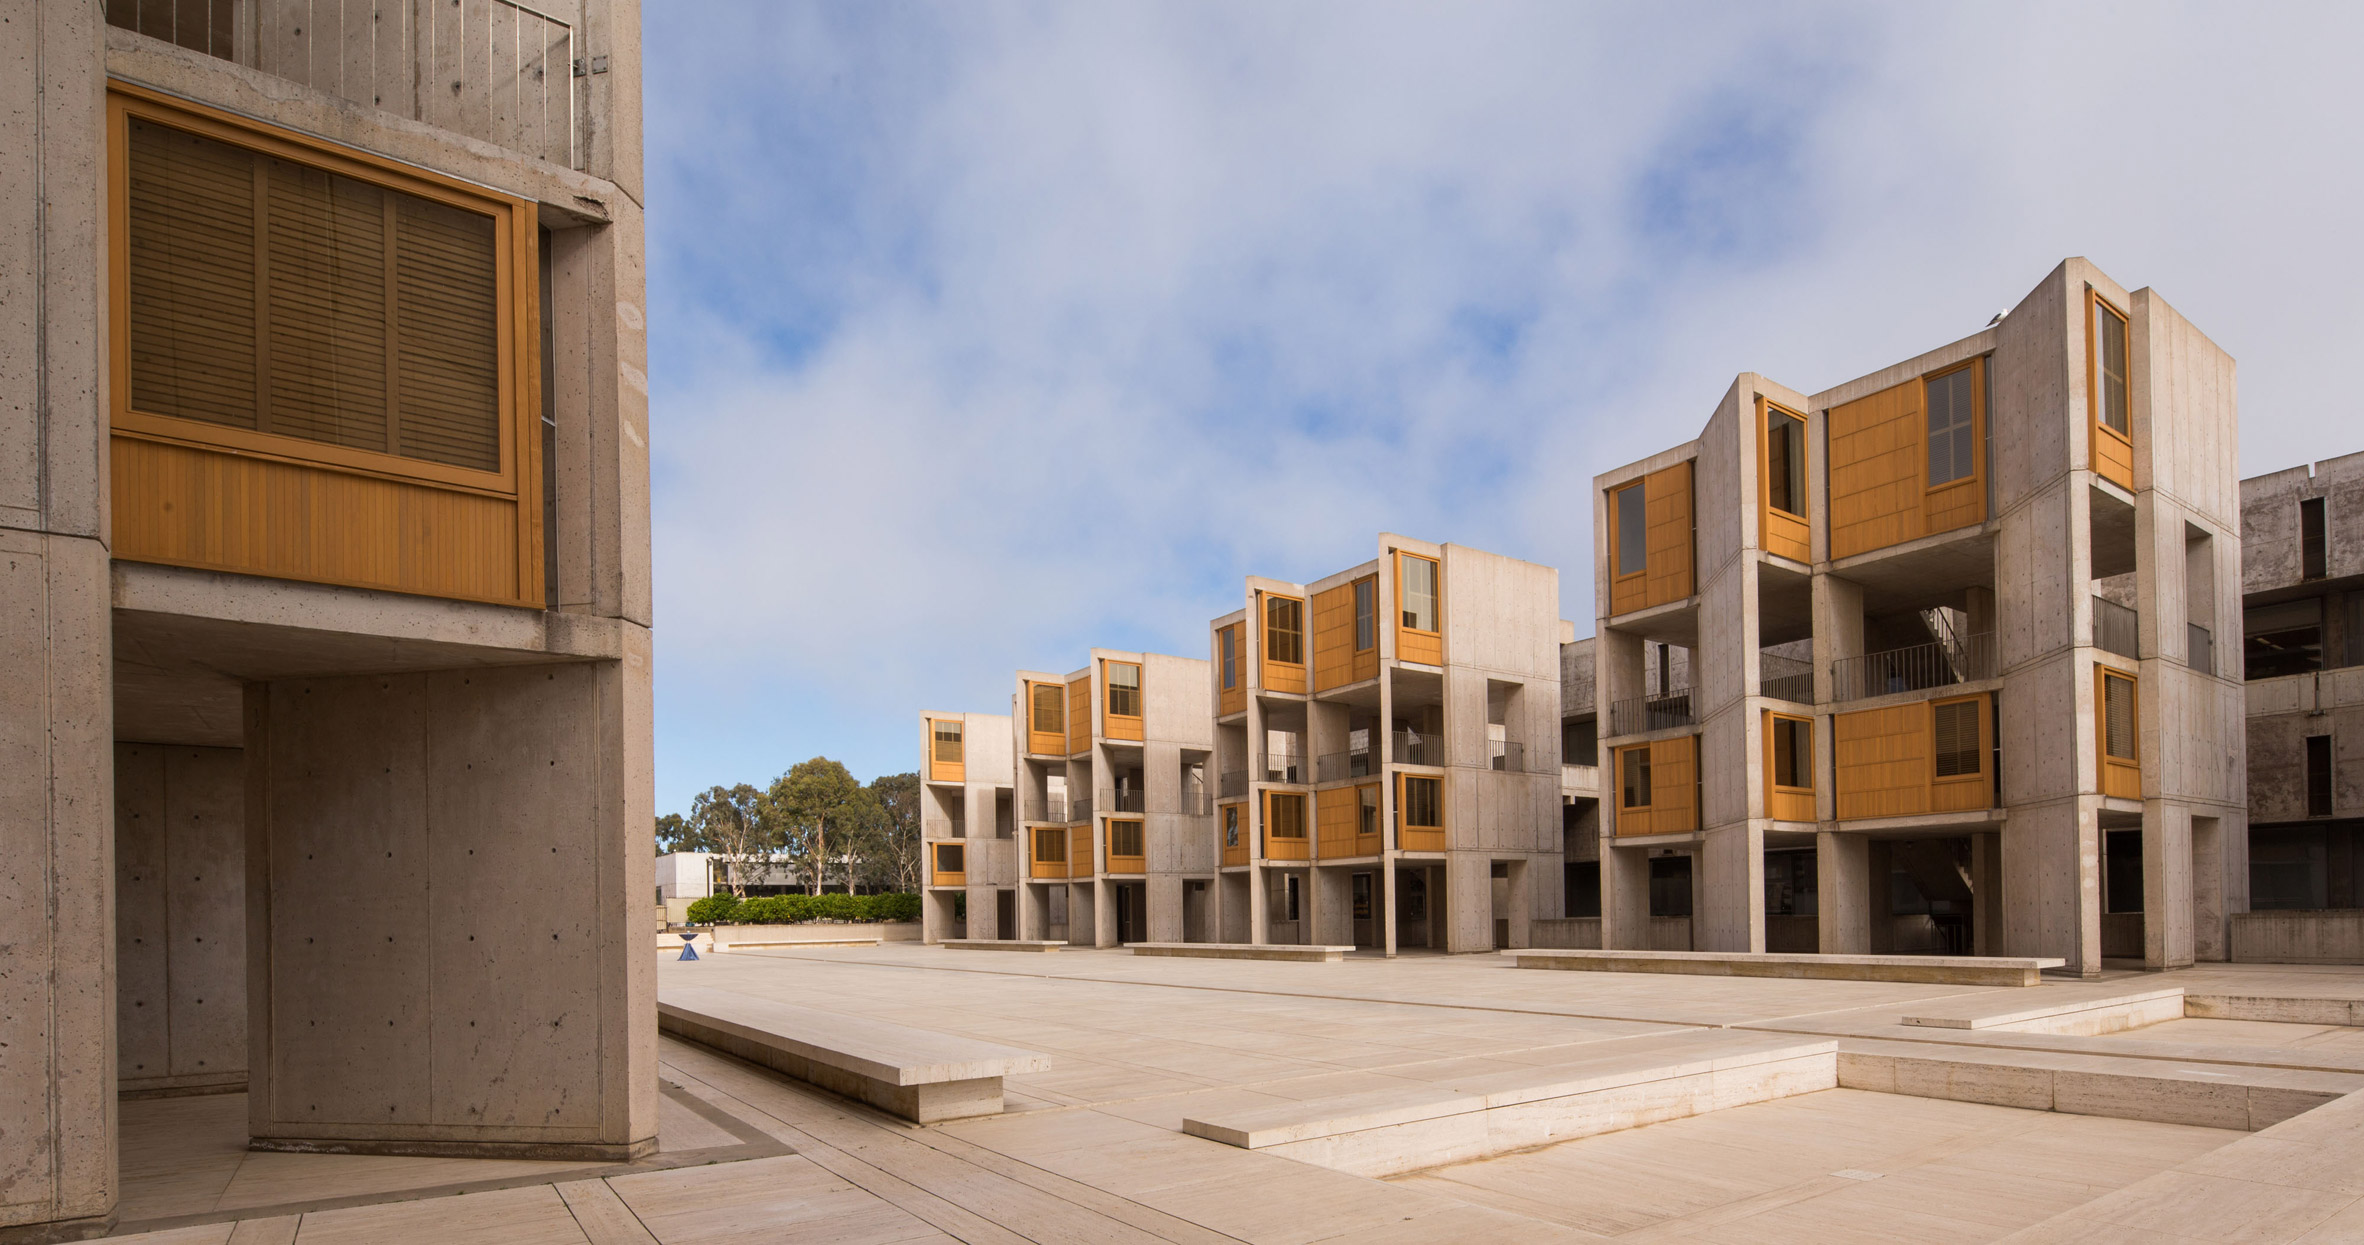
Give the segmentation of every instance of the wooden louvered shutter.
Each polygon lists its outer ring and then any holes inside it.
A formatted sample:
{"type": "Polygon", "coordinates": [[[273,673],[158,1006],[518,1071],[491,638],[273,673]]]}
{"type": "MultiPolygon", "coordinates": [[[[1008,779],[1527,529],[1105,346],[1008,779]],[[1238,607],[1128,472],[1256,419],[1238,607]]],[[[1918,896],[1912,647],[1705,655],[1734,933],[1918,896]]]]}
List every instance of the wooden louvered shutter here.
{"type": "Polygon", "coordinates": [[[257,421],[255,158],[237,147],[134,119],[130,125],[128,205],[130,372],[131,405],[148,412],[251,430],[257,421]]]}
{"type": "Polygon", "coordinates": [[[391,452],[387,431],[387,367],[386,192],[358,180],[278,159],[268,159],[267,168],[264,285],[267,292],[269,383],[263,430],[319,442],[391,452]]]}
{"type": "Polygon", "coordinates": [[[2134,681],[2115,674],[2105,674],[2103,680],[2105,699],[2104,711],[2105,719],[2104,748],[2106,756],[2122,760],[2136,760],[2134,709],[2134,681]]]}
{"type": "Polygon", "coordinates": [[[490,217],[403,194],[397,198],[396,293],[399,327],[398,452],[410,457],[488,471],[499,470],[499,389],[495,223],[490,217]]]}

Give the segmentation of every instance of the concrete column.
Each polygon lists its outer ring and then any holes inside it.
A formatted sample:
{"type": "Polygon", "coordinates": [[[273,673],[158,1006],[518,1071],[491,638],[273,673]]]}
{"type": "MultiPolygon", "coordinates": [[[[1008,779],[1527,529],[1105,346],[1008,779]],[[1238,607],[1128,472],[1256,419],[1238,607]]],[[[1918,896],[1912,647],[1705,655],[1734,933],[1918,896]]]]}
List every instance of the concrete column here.
{"type": "Polygon", "coordinates": [[[2154,799],[2145,801],[2142,831],[2144,894],[2144,966],[2153,970],[2191,966],[2195,959],[2192,819],[2189,806],[2154,799]]]}
{"type": "Polygon", "coordinates": [[[1602,948],[1614,950],[1640,950],[1649,948],[1649,914],[1648,861],[1646,851],[1637,848],[1621,849],[1604,840],[1600,856],[1602,880],[1602,948]]]}
{"type": "Polygon", "coordinates": [[[1397,906],[1397,858],[1392,852],[1382,853],[1380,869],[1379,887],[1381,930],[1381,945],[1386,957],[1393,958],[1398,955],[1397,906]]]}
{"type": "Polygon", "coordinates": [[[1449,918],[1445,946],[1451,953],[1470,953],[1490,951],[1492,947],[1491,861],[1481,853],[1448,852],[1442,874],[1449,896],[1449,918]]]}
{"type": "Polygon", "coordinates": [[[2002,835],[2003,893],[2006,901],[2005,940],[2000,953],[2017,956],[2056,956],[2066,959],[2068,968],[2090,977],[2100,971],[2100,925],[2098,796],[2082,796],[2033,806],[2015,807],[2002,835]]]}
{"type": "Polygon", "coordinates": [[[1118,945],[1117,898],[1113,883],[1104,878],[1094,878],[1088,884],[1092,897],[1092,924],[1091,945],[1097,948],[1106,948],[1118,945]]]}
{"type": "Polygon", "coordinates": [[[1826,704],[1834,699],[1831,671],[1833,663],[1861,655],[1863,651],[1863,617],[1861,588],[1851,581],[1825,574],[1817,574],[1811,580],[1815,663],[1814,676],[1817,701],[1826,704]]]}
{"type": "Polygon", "coordinates": [[[1248,888],[1247,916],[1248,940],[1252,945],[1264,945],[1270,942],[1268,872],[1260,862],[1251,865],[1247,872],[1248,888]]]}
{"type": "Polygon", "coordinates": [[[243,874],[243,759],[240,749],[121,743],[115,748],[118,1083],[126,1090],[188,1090],[204,1087],[245,1087],[247,1054],[243,874]]]}
{"type": "Polygon", "coordinates": [[[1763,833],[1760,822],[1746,821],[1708,831],[1694,864],[1695,924],[1694,948],[1702,950],[1761,953],[1765,950],[1763,867],[1763,833]]]}
{"type": "Polygon", "coordinates": [[[2228,955],[2227,874],[2224,827],[2226,819],[2221,816],[2195,816],[2192,820],[2191,841],[2193,861],[2192,899],[2195,961],[2225,961],[2228,955]]]}
{"type": "Polygon", "coordinates": [[[2002,954],[2004,906],[2001,888],[2002,868],[2002,835],[1998,832],[1980,832],[1971,835],[1971,856],[1973,907],[1974,954],[1982,956],[2002,954]]]}
{"type": "Polygon", "coordinates": [[[627,662],[603,661],[249,684],[246,709],[247,929],[250,1053],[249,1130],[258,1148],[313,1148],[325,1143],[376,1154],[465,1151],[615,1161],[655,1148],[654,958],[647,950],[646,796],[629,793],[638,775],[627,662]]]}

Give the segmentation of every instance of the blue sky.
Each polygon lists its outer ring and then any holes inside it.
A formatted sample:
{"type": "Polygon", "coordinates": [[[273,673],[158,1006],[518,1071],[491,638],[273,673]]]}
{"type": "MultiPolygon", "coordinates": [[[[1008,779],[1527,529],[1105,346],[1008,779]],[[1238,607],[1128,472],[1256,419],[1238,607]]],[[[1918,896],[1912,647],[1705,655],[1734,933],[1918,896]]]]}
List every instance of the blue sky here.
{"type": "Polygon", "coordinates": [[[1590,632],[1588,478],[1694,434],[1738,371],[1759,371],[1810,393],[1977,330],[2069,255],[2086,255],[2130,287],[2154,286],[2240,360],[2245,475],[2364,447],[2347,365],[2364,335],[2364,245],[2354,224],[2364,165],[2348,52],[2364,26],[2353,6],[2019,5],[1170,3],[703,3],[645,7],[649,281],[656,576],[658,811],[681,811],[708,784],[767,780],[819,753],[866,777],[915,767],[920,710],[1005,711],[1014,669],[1072,670],[1090,645],[1202,655],[1206,619],[1236,607],[1244,574],[1308,580],[1363,559],[1381,529],[1472,545],[1562,567],[1563,613],[1590,632]]]}

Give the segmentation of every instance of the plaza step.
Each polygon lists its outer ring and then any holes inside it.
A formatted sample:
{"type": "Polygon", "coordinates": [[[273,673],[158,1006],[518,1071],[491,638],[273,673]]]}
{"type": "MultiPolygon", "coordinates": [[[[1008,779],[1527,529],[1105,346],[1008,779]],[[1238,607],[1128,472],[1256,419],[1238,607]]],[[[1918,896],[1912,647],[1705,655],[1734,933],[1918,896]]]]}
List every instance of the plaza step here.
{"type": "Polygon", "coordinates": [[[1128,944],[1133,955],[1309,962],[1333,962],[1341,960],[1355,947],[1344,945],[1196,943],[1145,943],[1128,944]]]}
{"type": "Polygon", "coordinates": [[[1849,1038],[1841,1040],[1837,1062],[1840,1087],[2027,1109],[2249,1131],[2265,1128],[2364,1087],[2364,1074],[1997,1047],[1849,1038]]]}
{"type": "Polygon", "coordinates": [[[1978,957],[1947,956],[1542,949],[1516,949],[1502,952],[1520,968],[1590,971],[1845,980],[1993,986],[2037,986],[2043,969],[2062,966],[2066,961],[2056,958],[1978,957]]]}

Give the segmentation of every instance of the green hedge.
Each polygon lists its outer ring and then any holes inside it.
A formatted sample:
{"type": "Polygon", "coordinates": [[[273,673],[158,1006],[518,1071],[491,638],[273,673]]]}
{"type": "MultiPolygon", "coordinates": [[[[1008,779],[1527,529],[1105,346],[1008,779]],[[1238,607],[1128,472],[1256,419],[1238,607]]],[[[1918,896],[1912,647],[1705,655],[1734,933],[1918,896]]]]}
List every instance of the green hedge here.
{"type": "Polygon", "coordinates": [[[917,920],[921,905],[917,894],[903,893],[860,895],[825,893],[818,895],[791,894],[740,899],[725,893],[693,901],[686,914],[690,924],[790,924],[824,920],[861,923],[917,920]]]}

